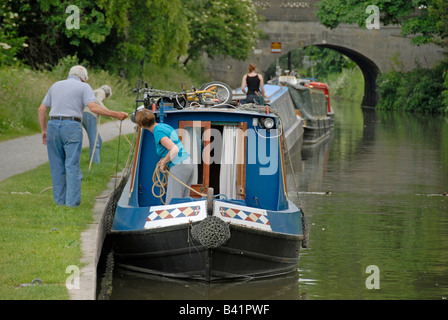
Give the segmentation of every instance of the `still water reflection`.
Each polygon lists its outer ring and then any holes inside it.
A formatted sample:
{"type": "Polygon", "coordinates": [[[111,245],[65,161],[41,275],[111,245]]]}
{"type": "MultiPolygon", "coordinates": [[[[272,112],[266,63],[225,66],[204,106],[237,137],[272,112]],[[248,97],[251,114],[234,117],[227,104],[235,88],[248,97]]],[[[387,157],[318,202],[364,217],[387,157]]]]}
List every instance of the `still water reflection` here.
{"type": "MultiPolygon", "coordinates": [[[[294,173],[299,186],[299,199],[310,219],[310,248],[302,250],[297,273],[271,279],[233,283],[206,284],[195,282],[177,281],[138,275],[115,269],[110,283],[101,289],[99,298],[122,299],[311,299],[448,299],[448,197],[443,194],[448,191],[448,119],[441,117],[383,113],[343,101],[334,101],[335,116],[335,127],[332,137],[317,146],[307,147],[293,155],[294,173]],[[372,265],[378,268],[377,276],[373,281],[366,269],[372,265]],[[366,284],[378,284],[380,289],[368,289],[366,284]]],[[[290,198],[298,202],[291,169],[288,181],[290,198]]]]}

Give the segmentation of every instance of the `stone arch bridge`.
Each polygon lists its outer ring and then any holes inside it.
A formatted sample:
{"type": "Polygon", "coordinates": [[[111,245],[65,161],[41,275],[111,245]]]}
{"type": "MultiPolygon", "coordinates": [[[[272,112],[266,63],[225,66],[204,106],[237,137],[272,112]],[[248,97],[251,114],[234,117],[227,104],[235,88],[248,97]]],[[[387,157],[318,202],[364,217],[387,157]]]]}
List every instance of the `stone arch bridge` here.
{"type": "Polygon", "coordinates": [[[258,12],[265,17],[265,21],[260,23],[260,27],[266,36],[258,41],[257,46],[247,61],[240,61],[216,58],[207,62],[206,70],[214,80],[224,81],[234,88],[240,86],[242,76],[246,72],[248,63],[255,63],[260,73],[264,73],[280,56],[298,48],[312,45],[325,47],[336,50],[353,60],[361,68],[365,81],[365,92],[362,104],[366,106],[375,106],[378,99],[376,91],[376,80],[379,73],[387,71],[393,68],[399,68],[404,71],[410,71],[418,65],[425,67],[431,67],[443,58],[443,49],[434,45],[415,46],[411,44],[410,38],[401,36],[400,27],[380,25],[380,29],[373,29],[361,28],[357,25],[341,25],[332,31],[321,24],[315,14],[315,5],[320,0],[253,0],[258,12]],[[281,53],[271,53],[271,43],[281,43],[281,53]]]}

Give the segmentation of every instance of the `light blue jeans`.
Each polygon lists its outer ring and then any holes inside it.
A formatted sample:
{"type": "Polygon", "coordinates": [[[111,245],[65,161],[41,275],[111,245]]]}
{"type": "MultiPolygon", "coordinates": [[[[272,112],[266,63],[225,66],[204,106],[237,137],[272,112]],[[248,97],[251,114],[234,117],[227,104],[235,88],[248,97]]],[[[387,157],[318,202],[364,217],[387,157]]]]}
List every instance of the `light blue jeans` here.
{"type": "Polygon", "coordinates": [[[47,130],[47,149],[51,173],[53,189],[53,194],[54,200],[57,205],[64,205],[72,207],[80,206],[81,198],[81,187],[82,175],[80,167],[80,159],[82,147],[82,142],[83,136],[81,123],[71,120],[49,120],[47,130]]]}
{"type": "MultiPolygon", "coordinates": [[[[97,131],[97,120],[92,114],[85,112],[83,114],[82,124],[83,126],[86,130],[88,136],[89,142],[89,147],[90,151],[89,162],[92,157],[92,154],[94,147],[97,131]]],[[[98,138],[94,153],[94,156],[92,162],[95,163],[100,163],[100,153],[102,144],[102,140],[100,135],[98,133],[98,138]]]]}

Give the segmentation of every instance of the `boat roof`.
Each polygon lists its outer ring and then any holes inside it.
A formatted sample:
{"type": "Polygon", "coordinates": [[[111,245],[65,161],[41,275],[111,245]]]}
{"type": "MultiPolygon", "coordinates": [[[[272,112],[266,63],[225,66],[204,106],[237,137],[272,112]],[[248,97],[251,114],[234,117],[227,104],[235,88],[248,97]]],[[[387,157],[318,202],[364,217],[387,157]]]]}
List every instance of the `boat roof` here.
{"type": "MultiPolygon", "coordinates": [[[[232,106],[212,107],[191,107],[180,109],[176,109],[170,106],[164,107],[163,114],[175,114],[192,113],[190,114],[199,113],[214,113],[218,114],[220,113],[224,114],[247,115],[269,117],[278,117],[273,112],[266,113],[266,108],[269,106],[257,106],[252,104],[250,105],[244,105],[236,107],[232,106]]],[[[153,113],[160,114],[160,109],[158,109],[153,113]]]]}
{"type": "MultiPolygon", "coordinates": [[[[280,97],[284,94],[288,92],[288,88],[285,86],[274,84],[266,84],[264,85],[265,91],[265,101],[269,103],[274,101],[280,97]]],[[[239,88],[232,91],[235,100],[236,99],[244,99],[246,98],[246,94],[242,92],[241,88],[239,88]]]]}
{"type": "Polygon", "coordinates": [[[275,100],[284,94],[288,92],[288,88],[286,86],[274,85],[270,84],[266,84],[265,86],[264,84],[265,90],[265,94],[266,96],[271,102],[275,100]]]}

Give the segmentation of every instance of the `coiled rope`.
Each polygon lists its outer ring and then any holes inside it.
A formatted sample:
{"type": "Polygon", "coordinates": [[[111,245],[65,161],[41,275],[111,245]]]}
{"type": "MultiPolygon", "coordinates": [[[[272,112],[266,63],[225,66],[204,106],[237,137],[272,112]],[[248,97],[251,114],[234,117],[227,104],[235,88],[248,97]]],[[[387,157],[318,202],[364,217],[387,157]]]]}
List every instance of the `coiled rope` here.
{"type": "Polygon", "coordinates": [[[160,162],[157,164],[153,174],[152,181],[153,182],[152,191],[153,195],[157,198],[160,198],[163,204],[165,204],[165,203],[162,198],[166,193],[166,189],[168,181],[168,174],[182,185],[202,197],[207,197],[207,195],[196,190],[187,185],[171,173],[168,168],[163,173],[161,170],[160,166],[160,162]],[[159,194],[156,193],[155,187],[158,187],[160,190],[159,194]]]}

